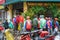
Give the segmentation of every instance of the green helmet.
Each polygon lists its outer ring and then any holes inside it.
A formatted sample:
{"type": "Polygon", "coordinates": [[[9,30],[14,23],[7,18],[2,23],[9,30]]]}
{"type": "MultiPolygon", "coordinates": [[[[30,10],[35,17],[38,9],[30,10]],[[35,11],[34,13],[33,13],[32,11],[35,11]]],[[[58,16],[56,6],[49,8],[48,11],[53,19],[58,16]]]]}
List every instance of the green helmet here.
{"type": "Polygon", "coordinates": [[[40,18],[44,18],[44,15],[40,15],[40,18]]]}

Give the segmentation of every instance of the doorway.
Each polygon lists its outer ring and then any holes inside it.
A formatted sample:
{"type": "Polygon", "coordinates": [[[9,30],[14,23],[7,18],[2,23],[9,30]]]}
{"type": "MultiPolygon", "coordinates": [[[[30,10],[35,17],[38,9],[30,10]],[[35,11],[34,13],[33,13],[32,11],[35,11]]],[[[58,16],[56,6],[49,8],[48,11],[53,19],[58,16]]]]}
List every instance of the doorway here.
{"type": "Polygon", "coordinates": [[[23,2],[21,2],[13,4],[13,15],[16,15],[21,13],[22,11],[23,13],[23,2]]]}

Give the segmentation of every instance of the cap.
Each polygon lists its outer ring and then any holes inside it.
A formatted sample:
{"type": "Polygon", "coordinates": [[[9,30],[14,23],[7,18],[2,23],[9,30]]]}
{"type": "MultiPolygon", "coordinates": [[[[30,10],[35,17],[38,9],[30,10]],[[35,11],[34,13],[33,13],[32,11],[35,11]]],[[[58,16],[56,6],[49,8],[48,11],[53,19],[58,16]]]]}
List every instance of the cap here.
{"type": "Polygon", "coordinates": [[[40,15],[40,18],[44,18],[44,15],[40,15]]]}

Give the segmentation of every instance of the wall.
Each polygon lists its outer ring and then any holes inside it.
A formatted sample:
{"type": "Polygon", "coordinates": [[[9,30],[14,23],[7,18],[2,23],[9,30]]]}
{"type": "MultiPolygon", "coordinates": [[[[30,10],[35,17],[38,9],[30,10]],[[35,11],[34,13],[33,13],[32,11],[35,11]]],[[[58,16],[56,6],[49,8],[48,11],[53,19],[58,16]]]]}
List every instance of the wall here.
{"type": "Polygon", "coordinates": [[[12,5],[8,5],[10,6],[7,6],[9,10],[7,12],[7,19],[9,23],[10,19],[12,19],[12,7],[13,9],[12,5]]]}
{"type": "Polygon", "coordinates": [[[28,7],[27,4],[27,2],[24,2],[23,5],[23,11],[26,12],[28,7]]]}

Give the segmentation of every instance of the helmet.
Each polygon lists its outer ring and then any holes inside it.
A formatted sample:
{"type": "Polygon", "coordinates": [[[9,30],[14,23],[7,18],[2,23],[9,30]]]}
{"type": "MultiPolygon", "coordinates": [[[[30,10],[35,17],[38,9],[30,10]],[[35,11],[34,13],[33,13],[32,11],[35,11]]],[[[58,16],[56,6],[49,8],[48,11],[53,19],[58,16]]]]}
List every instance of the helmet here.
{"type": "Polygon", "coordinates": [[[40,15],[40,18],[44,18],[44,15],[40,15]]]}

